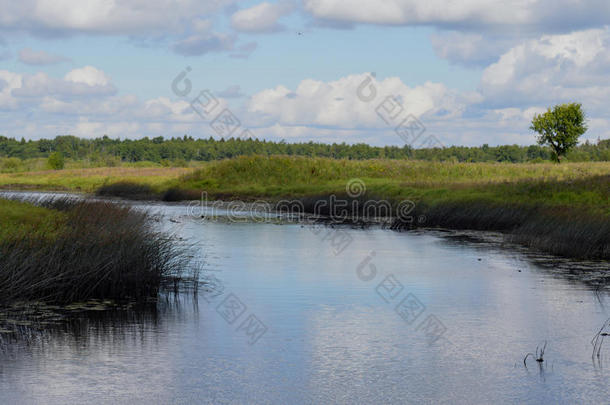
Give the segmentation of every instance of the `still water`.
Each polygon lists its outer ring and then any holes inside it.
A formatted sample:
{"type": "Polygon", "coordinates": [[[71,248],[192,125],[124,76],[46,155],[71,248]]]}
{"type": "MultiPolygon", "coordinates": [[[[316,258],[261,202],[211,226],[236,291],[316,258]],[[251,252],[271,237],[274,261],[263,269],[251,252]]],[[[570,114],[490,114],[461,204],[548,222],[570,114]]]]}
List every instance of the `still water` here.
{"type": "Polygon", "coordinates": [[[601,351],[601,359],[593,358],[591,340],[610,315],[609,294],[590,280],[591,269],[608,269],[608,263],[588,264],[537,260],[521,250],[447,232],[399,233],[381,229],[317,228],[303,224],[235,222],[188,217],[185,206],[139,205],[161,214],[159,226],[194,246],[203,277],[216,287],[194,293],[166,294],[157,304],[142,311],[97,312],[75,319],[55,332],[10,344],[0,354],[0,404],[67,404],[316,403],[608,403],[610,392],[610,341],[601,351]],[[547,342],[543,364],[530,357],[525,368],[522,358],[547,342]]]}

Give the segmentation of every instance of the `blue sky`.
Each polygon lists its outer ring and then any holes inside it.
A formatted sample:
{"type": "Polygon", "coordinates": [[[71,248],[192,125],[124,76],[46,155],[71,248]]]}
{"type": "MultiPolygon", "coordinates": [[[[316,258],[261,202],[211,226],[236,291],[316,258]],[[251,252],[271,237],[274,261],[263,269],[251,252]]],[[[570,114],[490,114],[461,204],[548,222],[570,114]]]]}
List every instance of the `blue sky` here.
{"type": "Polygon", "coordinates": [[[610,137],[610,122],[606,107],[610,94],[610,33],[610,5],[600,0],[575,2],[567,0],[466,0],[462,2],[399,0],[379,2],[357,0],[231,1],[159,0],[155,2],[100,0],[26,0],[18,3],[4,1],[0,23],[0,135],[30,139],[68,134],[85,137],[108,136],[126,138],[165,136],[219,137],[228,134],[209,125],[226,106],[240,124],[233,137],[247,128],[254,136],[271,140],[395,144],[411,143],[416,147],[430,137],[443,145],[532,144],[536,140],[528,127],[533,115],[558,102],[581,101],[589,118],[588,140],[610,137]],[[218,109],[203,117],[195,113],[189,103],[206,88],[218,102],[218,109]],[[172,80],[188,66],[192,91],[183,97],[172,92],[172,80]],[[369,77],[377,97],[365,102],[358,95],[358,88],[369,77]],[[396,126],[415,121],[426,130],[399,137],[396,126]]]}

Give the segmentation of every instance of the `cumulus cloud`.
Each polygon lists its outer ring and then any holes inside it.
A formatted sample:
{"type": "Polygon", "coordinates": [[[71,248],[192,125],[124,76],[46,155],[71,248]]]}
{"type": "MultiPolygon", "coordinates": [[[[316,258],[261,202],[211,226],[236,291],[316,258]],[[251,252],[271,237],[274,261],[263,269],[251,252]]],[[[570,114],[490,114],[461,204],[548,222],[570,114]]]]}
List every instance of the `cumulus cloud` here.
{"type": "Polygon", "coordinates": [[[0,79],[4,85],[0,91],[0,110],[13,110],[17,109],[19,104],[17,99],[12,96],[12,91],[21,87],[22,83],[22,76],[16,73],[4,70],[0,70],[0,79]]]}
{"type": "Polygon", "coordinates": [[[571,30],[584,27],[594,27],[606,24],[610,17],[610,4],[605,0],[587,0],[581,1],[561,0],[466,0],[449,2],[445,0],[389,0],[381,2],[374,2],[366,0],[304,0],[305,9],[315,17],[320,19],[360,23],[399,25],[419,25],[426,24],[446,28],[468,30],[476,27],[499,31],[516,28],[521,31],[560,30],[571,30]]]}
{"type": "Polygon", "coordinates": [[[63,78],[52,77],[42,71],[34,74],[23,74],[4,70],[0,71],[0,80],[5,84],[0,91],[0,110],[14,110],[20,108],[37,108],[42,105],[57,111],[69,103],[74,102],[70,107],[74,110],[78,110],[85,105],[84,99],[98,100],[99,98],[104,99],[115,94],[116,90],[109,77],[102,71],[90,66],[87,66],[69,71],[63,78]]]}
{"type": "Polygon", "coordinates": [[[499,106],[516,106],[536,104],[544,104],[575,100],[583,102],[589,108],[605,110],[610,96],[610,85],[607,78],[610,73],[610,33],[609,28],[580,31],[559,35],[546,35],[534,40],[529,40],[512,48],[502,55],[497,62],[487,67],[482,75],[480,90],[485,97],[486,104],[499,106]]]}
{"type": "Polygon", "coordinates": [[[390,97],[401,102],[405,115],[410,114],[437,119],[445,119],[460,114],[471,100],[478,99],[476,94],[462,94],[447,88],[442,84],[428,82],[420,86],[410,87],[406,85],[398,78],[394,77],[378,80],[367,74],[348,75],[335,81],[325,82],[311,79],[303,80],[294,90],[281,86],[259,92],[251,97],[248,104],[248,111],[263,120],[269,120],[288,125],[313,125],[348,128],[370,127],[368,128],[387,127],[392,124],[386,123],[378,116],[380,105],[390,97]],[[375,94],[374,99],[367,101],[371,91],[375,94]]]}
{"type": "Polygon", "coordinates": [[[437,55],[442,58],[447,60],[452,63],[469,67],[476,66],[486,66],[497,60],[497,58],[513,46],[520,42],[516,36],[495,35],[467,32],[449,31],[436,33],[430,36],[431,43],[437,55]]]}
{"type": "Polygon", "coordinates": [[[108,75],[107,75],[102,71],[92,66],[85,66],[85,67],[73,70],[67,73],[64,78],[67,81],[75,83],[83,83],[89,86],[107,86],[111,81],[108,75]]]}
{"type": "MultiPolygon", "coordinates": [[[[96,97],[104,97],[114,95],[116,90],[109,77],[103,72],[91,66],[75,69],[67,73],[63,79],[54,78],[43,72],[32,74],[19,74],[2,70],[0,78],[4,78],[8,84],[3,91],[5,108],[15,108],[19,106],[32,106],[41,102],[58,104],[80,99],[73,107],[77,109],[82,106],[83,98],[96,97]]],[[[0,109],[3,104],[0,100],[0,109]]]]}
{"type": "Polygon", "coordinates": [[[272,3],[264,2],[257,5],[236,12],[231,16],[231,21],[233,28],[239,31],[260,33],[263,32],[270,32],[282,30],[284,28],[277,22],[281,17],[293,11],[294,7],[291,3],[287,2],[272,3]]]}
{"type": "MultiPolygon", "coordinates": [[[[201,21],[214,17],[226,7],[235,4],[238,0],[220,0],[210,1],[188,0],[160,0],[156,1],[126,0],[119,1],[99,0],[80,1],[74,0],[23,0],[4,4],[0,17],[0,31],[8,35],[25,32],[36,36],[48,38],[83,34],[88,35],[120,35],[130,37],[134,43],[146,44],[150,41],[169,41],[173,50],[184,55],[200,55],[210,52],[233,50],[235,35],[228,33],[217,33],[201,29],[201,21]]],[[[42,52],[37,52],[27,49],[21,52],[20,59],[25,63],[39,65],[57,63],[64,60],[42,52]]]]}
{"type": "MultiPolygon", "coordinates": [[[[192,109],[190,103],[185,100],[172,100],[166,97],[142,100],[133,95],[117,95],[110,77],[104,72],[92,66],[86,66],[67,72],[63,78],[52,77],[45,73],[26,74],[0,70],[0,122],[3,122],[2,133],[11,136],[47,137],[65,133],[88,137],[106,134],[119,137],[132,137],[190,133],[203,136],[213,136],[213,130],[207,125],[214,116],[205,120],[192,109]]],[[[226,100],[219,97],[218,111],[227,107],[226,100]]]]}
{"type": "Polygon", "coordinates": [[[69,59],[60,55],[53,54],[43,51],[36,51],[29,48],[23,48],[19,53],[18,57],[20,62],[30,65],[50,65],[59,63],[69,61],[69,59]]]}
{"type": "Polygon", "coordinates": [[[197,0],[159,0],[155,1],[125,0],[118,1],[98,0],[81,1],[77,0],[22,0],[18,2],[5,2],[0,19],[0,28],[7,30],[18,30],[30,32],[37,35],[86,33],[93,34],[133,35],[168,34],[184,31],[184,25],[204,15],[208,15],[236,2],[232,0],[201,1],[197,0]]]}

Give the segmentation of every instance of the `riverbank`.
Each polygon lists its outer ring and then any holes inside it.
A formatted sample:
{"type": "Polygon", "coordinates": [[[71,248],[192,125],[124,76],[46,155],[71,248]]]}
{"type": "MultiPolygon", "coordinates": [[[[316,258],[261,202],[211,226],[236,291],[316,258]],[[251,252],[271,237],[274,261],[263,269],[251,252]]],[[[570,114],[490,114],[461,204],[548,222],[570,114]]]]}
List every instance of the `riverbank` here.
{"type": "MultiPolygon", "coordinates": [[[[366,201],[386,201],[392,206],[392,215],[396,215],[403,201],[414,202],[407,218],[397,218],[393,228],[426,227],[502,231],[512,240],[541,251],[569,257],[610,260],[610,162],[551,164],[447,163],[398,160],[367,160],[359,161],[277,156],[270,157],[252,156],[207,163],[200,169],[181,173],[158,171],[156,178],[130,171],[104,178],[99,174],[65,172],[61,175],[21,175],[26,181],[20,184],[15,177],[0,175],[0,187],[13,186],[50,190],[59,183],[69,190],[95,192],[99,195],[136,199],[153,199],[169,201],[198,200],[204,191],[208,200],[237,200],[248,201],[263,200],[275,203],[281,200],[297,201],[308,213],[327,214],[332,209],[331,198],[347,200],[350,209],[357,200],[361,209],[366,201]],[[326,201],[325,212],[319,212],[320,201],[326,201]]],[[[352,215],[364,212],[346,212],[352,215]]]]}
{"type": "Polygon", "coordinates": [[[152,228],[149,216],[132,208],[113,203],[83,200],[51,199],[44,202],[42,207],[26,202],[11,201],[0,199],[0,301],[3,305],[18,301],[40,301],[63,304],[94,299],[128,300],[143,301],[156,298],[160,288],[164,282],[179,279],[186,272],[187,264],[184,253],[168,236],[152,228]]]}
{"type": "Polygon", "coordinates": [[[148,185],[152,187],[162,188],[168,183],[196,170],[189,168],[129,167],[104,167],[102,168],[84,168],[60,170],[46,170],[12,173],[0,173],[0,189],[7,190],[58,191],[93,193],[102,186],[124,181],[148,185]]]}

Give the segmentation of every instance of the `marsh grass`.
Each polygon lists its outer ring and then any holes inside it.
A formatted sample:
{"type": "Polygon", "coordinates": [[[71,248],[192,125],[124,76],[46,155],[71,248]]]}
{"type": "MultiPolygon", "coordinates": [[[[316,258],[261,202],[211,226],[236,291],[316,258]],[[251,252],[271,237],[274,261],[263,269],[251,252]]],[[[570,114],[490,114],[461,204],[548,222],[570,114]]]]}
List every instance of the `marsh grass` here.
{"type": "MultiPolygon", "coordinates": [[[[311,211],[317,202],[329,200],[331,195],[345,199],[346,184],[356,177],[366,185],[366,194],[361,197],[367,200],[385,200],[391,202],[394,214],[399,203],[407,199],[415,203],[414,216],[426,218],[418,222],[399,221],[392,224],[396,230],[415,226],[501,231],[509,233],[512,240],[545,252],[578,258],[607,259],[609,254],[610,216],[610,162],[520,164],[500,163],[460,163],[378,159],[358,161],[287,156],[245,156],[237,158],[205,163],[199,170],[163,172],[140,172],[138,176],[124,168],[109,168],[66,175],[60,182],[73,187],[78,184],[88,184],[84,189],[90,189],[96,183],[100,194],[140,200],[146,194],[166,201],[199,200],[204,191],[209,200],[271,201],[298,200],[311,211]],[[99,176],[104,172],[108,175],[102,183],[99,176]]],[[[33,173],[28,179],[32,185],[42,181],[33,173]]],[[[7,180],[0,177],[0,184],[7,180]]]]}
{"type": "Polygon", "coordinates": [[[421,185],[464,184],[513,181],[521,179],[552,179],[559,180],[574,179],[610,173],[610,163],[606,162],[595,163],[539,164],[473,163],[432,162],[405,160],[376,159],[355,161],[323,158],[314,158],[279,156],[249,156],[208,163],[195,172],[185,175],[177,182],[184,187],[193,186],[197,188],[206,187],[210,189],[236,187],[247,185],[290,187],[308,185],[334,184],[354,178],[368,179],[372,183],[375,179],[421,185]]]}
{"type": "Polygon", "coordinates": [[[130,182],[119,182],[116,183],[105,185],[97,189],[95,194],[98,196],[110,196],[135,200],[155,200],[159,198],[159,194],[154,191],[149,185],[130,182]]]}
{"type": "Polygon", "coordinates": [[[539,364],[544,362],[544,356],[546,349],[547,345],[547,341],[545,341],[543,346],[542,348],[538,347],[537,346],[535,354],[530,352],[525,355],[523,362],[525,367],[527,367],[526,361],[529,356],[530,356],[534,357],[535,361],[539,363],[539,364]]]}
{"type": "Polygon", "coordinates": [[[603,344],[604,338],[610,335],[610,319],[607,319],[604,323],[601,328],[596,334],[591,341],[593,348],[592,357],[593,359],[597,358],[601,363],[601,352],[603,344]]]}
{"type": "Polygon", "coordinates": [[[57,230],[49,237],[39,233],[25,234],[21,233],[0,239],[0,303],[9,303],[17,300],[50,302],[63,304],[91,299],[142,300],[156,297],[164,281],[186,279],[189,261],[186,248],[176,245],[170,236],[153,230],[151,224],[151,218],[147,213],[114,203],[58,199],[45,204],[62,217],[57,230]]]}

